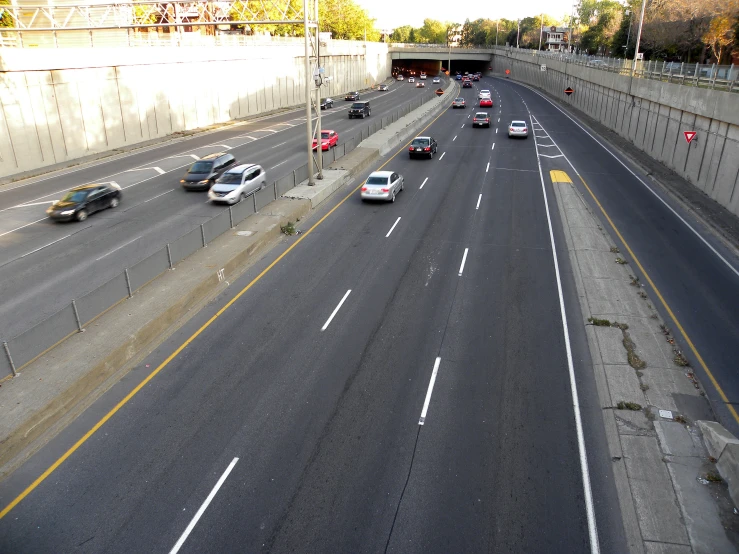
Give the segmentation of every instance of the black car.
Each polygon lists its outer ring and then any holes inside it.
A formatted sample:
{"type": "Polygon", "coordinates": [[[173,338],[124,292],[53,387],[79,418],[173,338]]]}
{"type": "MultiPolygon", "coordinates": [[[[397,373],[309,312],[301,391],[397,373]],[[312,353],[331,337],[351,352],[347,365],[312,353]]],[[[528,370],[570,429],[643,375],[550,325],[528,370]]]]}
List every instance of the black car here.
{"type": "Polygon", "coordinates": [[[417,157],[428,157],[430,160],[438,150],[438,143],[433,137],[427,136],[417,136],[412,142],[409,148],[409,156],[411,159],[417,157]]]}
{"type": "Polygon", "coordinates": [[[207,155],[194,163],[188,170],[184,177],[180,182],[185,190],[208,190],[220,175],[238,163],[233,155],[224,152],[220,152],[207,155]]]}
{"type": "Polygon", "coordinates": [[[59,221],[84,221],[92,213],[108,208],[114,208],[119,205],[121,198],[121,187],[112,182],[101,184],[90,184],[76,187],[67,192],[62,199],[53,203],[46,211],[49,218],[59,221]]]}
{"type": "Polygon", "coordinates": [[[321,101],[320,106],[321,109],[328,109],[333,107],[334,101],[330,98],[326,98],[321,101]]]}
{"type": "Polygon", "coordinates": [[[381,91],[388,91],[388,85],[385,84],[381,84],[378,90],[381,91]]]}
{"type": "Polygon", "coordinates": [[[348,101],[355,101],[360,99],[360,96],[359,92],[350,92],[345,96],[345,100],[348,101]]]}
{"type": "Polygon", "coordinates": [[[350,119],[355,117],[359,117],[364,118],[371,115],[370,102],[368,101],[362,101],[360,102],[354,102],[348,111],[348,115],[350,119]]]}

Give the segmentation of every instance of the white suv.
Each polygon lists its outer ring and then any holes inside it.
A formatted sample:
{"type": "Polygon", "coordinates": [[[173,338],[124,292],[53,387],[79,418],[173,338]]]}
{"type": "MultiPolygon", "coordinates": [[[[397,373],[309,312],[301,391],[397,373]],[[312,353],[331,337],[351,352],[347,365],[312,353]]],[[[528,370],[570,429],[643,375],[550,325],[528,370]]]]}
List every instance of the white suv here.
{"type": "Polygon", "coordinates": [[[481,99],[485,97],[491,98],[491,94],[490,90],[482,89],[484,90],[480,90],[478,97],[478,99],[481,99]]]}
{"type": "Polygon", "coordinates": [[[253,164],[243,164],[232,168],[222,174],[208,192],[208,197],[211,202],[218,203],[234,204],[244,199],[249,195],[266,186],[266,174],[261,166],[253,164]]]}

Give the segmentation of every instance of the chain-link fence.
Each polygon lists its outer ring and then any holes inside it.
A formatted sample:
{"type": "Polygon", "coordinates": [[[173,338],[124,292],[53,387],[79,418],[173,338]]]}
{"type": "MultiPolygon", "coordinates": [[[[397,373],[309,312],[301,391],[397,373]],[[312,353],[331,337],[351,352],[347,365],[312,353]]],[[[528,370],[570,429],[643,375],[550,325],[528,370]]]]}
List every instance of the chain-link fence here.
{"type": "MultiPolygon", "coordinates": [[[[120,302],[131,297],[142,287],[176,265],[269,204],[309,177],[309,165],[305,164],[256,191],[243,200],[225,209],[217,215],[201,224],[97,288],[76,300],[41,322],[20,334],[2,343],[3,350],[0,354],[0,377],[13,374],[70,336],[81,331],[95,319],[120,302]]],[[[363,140],[436,96],[429,90],[422,97],[407,103],[391,115],[370,123],[347,140],[324,154],[324,166],[348,154],[363,140]]]]}

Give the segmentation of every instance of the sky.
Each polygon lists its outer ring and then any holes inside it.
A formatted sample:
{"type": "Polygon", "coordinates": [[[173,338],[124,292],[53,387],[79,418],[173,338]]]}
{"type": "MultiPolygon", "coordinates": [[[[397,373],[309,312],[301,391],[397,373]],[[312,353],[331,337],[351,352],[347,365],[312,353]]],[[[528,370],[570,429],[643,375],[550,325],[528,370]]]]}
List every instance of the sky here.
{"type": "Polygon", "coordinates": [[[426,0],[419,2],[396,0],[354,0],[374,18],[378,29],[391,29],[403,25],[422,26],[425,18],[462,23],[468,18],[472,20],[480,18],[496,19],[497,18],[514,19],[532,16],[542,12],[557,18],[570,13],[573,4],[572,0],[526,0],[487,2],[480,0],[453,2],[446,0],[426,0]]]}

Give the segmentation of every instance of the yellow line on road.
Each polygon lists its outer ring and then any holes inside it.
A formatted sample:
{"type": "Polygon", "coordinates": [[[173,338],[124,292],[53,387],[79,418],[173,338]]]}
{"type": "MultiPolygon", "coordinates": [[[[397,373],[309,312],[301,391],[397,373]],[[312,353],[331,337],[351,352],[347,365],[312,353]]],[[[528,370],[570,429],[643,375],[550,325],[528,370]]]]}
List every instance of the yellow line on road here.
{"type": "MultiPolygon", "coordinates": [[[[360,189],[362,182],[336,205],[258,275],[172,353],[138,385],[107,413],[71,447],[21,493],[0,512],[0,520],[4,517],[47,478],[114,415],[179,354],[229,308],[311,233],[347,200],[360,189]]],[[[385,162],[376,169],[380,170],[407,148],[411,141],[401,147],[385,162]]],[[[447,111],[445,109],[425,127],[421,132],[425,131],[447,111]]]]}
{"type": "Polygon", "coordinates": [[[705,362],[692,341],[661,293],[634,253],[608,214],[591,189],[584,180],[581,175],[577,174],[581,181],[621,241],[649,284],[655,292],[660,301],[673,321],[706,374],[723,402],[734,418],[737,423],[739,423],[739,415],[733,405],[729,403],[729,400],[705,362]]]}

